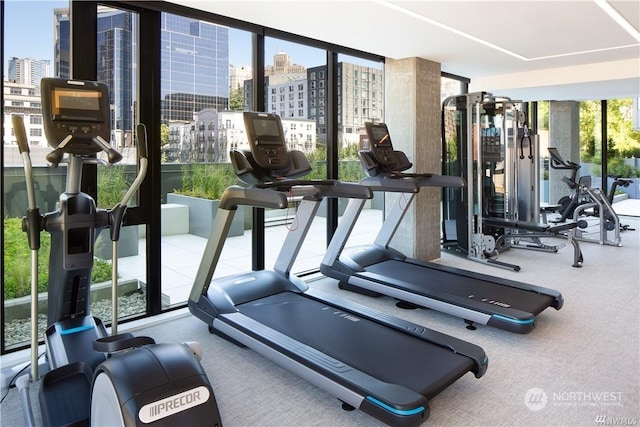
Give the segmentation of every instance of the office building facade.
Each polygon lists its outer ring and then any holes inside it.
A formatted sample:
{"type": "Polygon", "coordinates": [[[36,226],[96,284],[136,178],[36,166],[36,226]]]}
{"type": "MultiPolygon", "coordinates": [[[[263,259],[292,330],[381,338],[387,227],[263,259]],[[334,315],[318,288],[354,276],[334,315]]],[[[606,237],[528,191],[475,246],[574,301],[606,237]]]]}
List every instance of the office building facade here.
{"type": "MultiPolygon", "coordinates": [[[[161,24],[161,96],[162,122],[167,123],[174,121],[191,122],[199,111],[209,108],[223,110],[228,107],[229,91],[229,47],[228,28],[186,17],[163,13],[161,24]]],[[[98,57],[97,78],[109,86],[112,108],[112,120],[114,129],[123,135],[114,135],[115,140],[130,141],[129,135],[135,124],[135,98],[137,91],[137,61],[138,19],[134,13],[101,6],[98,12],[98,57]]],[[[69,79],[69,47],[70,33],[68,9],[55,9],[55,71],[57,76],[69,79]]]]}
{"type": "Polygon", "coordinates": [[[41,79],[50,76],[51,65],[49,60],[41,60],[30,58],[23,58],[11,57],[8,62],[8,79],[12,82],[25,85],[32,85],[39,89],[41,79]]]}
{"type": "MultiPolygon", "coordinates": [[[[359,143],[361,138],[360,134],[365,122],[373,120],[381,120],[384,116],[384,87],[383,70],[376,68],[344,62],[339,62],[338,67],[338,140],[341,147],[359,143]]],[[[327,105],[327,66],[310,67],[307,71],[308,89],[308,118],[316,121],[319,140],[326,143],[327,137],[326,109],[327,105]]]]}

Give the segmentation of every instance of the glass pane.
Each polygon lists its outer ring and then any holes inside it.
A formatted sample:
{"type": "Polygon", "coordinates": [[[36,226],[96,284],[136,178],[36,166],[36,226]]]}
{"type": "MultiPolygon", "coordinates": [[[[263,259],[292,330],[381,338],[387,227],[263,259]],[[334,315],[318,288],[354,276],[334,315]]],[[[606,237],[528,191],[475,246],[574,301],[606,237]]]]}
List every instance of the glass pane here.
{"type": "Polygon", "coordinates": [[[591,176],[591,186],[597,188],[601,188],[602,166],[602,135],[601,102],[598,100],[580,102],[580,164],[579,177],[591,176]]]}
{"type": "MultiPolygon", "coordinates": [[[[121,201],[136,176],[137,171],[136,144],[134,133],[136,122],[138,17],[135,13],[103,6],[99,6],[97,20],[98,31],[97,36],[97,80],[108,87],[111,118],[111,146],[122,155],[122,160],[108,167],[97,165],[97,206],[101,209],[111,209],[121,201]]],[[[111,318],[110,290],[111,282],[111,266],[113,254],[109,228],[104,228],[96,237],[94,248],[94,277],[98,271],[102,275],[98,281],[94,280],[92,286],[95,302],[92,313],[106,322],[110,322],[111,318]]],[[[119,320],[126,316],[144,314],[146,307],[143,291],[144,283],[131,278],[128,270],[119,268],[118,287],[119,303],[119,320]]],[[[122,227],[118,242],[118,263],[127,265],[127,259],[140,255],[139,246],[139,232],[137,226],[122,227]]],[[[61,77],[69,78],[70,53],[68,48],[60,48],[60,54],[56,64],[61,73],[61,77]]],[[[70,26],[68,9],[58,11],[57,30],[58,34],[70,34],[70,26]]],[[[128,203],[129,207],[137,205],[137,198],[135,194],[128,203]]],[[[97,156],[106,161],[106,153],[101,153],[97,156]]],[[[59,46],[66,45],[60,41],[59,46]]]]}
{"type": "Polygon", "coordinates": [[[631,98],[617,99],[607,101],[607,148],[608,152],[607,175],[607,193],[615,201],[627,198],[635,199],[640,198],[640,128],[634,129],[633,122],[634,114],[639,112],[637,103],[631,98]]]}
{"type": "MultiPolygon", "coordinates": [[[[21,224],[28,207],[24,169],[12,123],[12,115],[22,116],[30,150],[36,202],[41,214],[54,210],[60,193],[64,192],[66,168],[48,168],[45,157],[50,151],[43,131],[40,91],[40,78],[57,76],[56,60],[60,57],[55,53],[68,44],[68,34],[63,34],[54,40],[54,30],[56,26],[56,9],[67,7],[69,2],[59,1],[6,1],[4,5],[4,17],[2,35],[5,63],[5,74],[3,80],[4,103],[3,107],[4,123],[2,147],[3,151],[3,218],[4,274],[2,285],[5,314],[3,319],[4,345],[2,352],[28,344],[30,337],[30,284],[31,276],[30,251],[26,233],[22,232],[21,224]]],[[[38,281],[41,300],[46,302],[48,273],[49,238],[42,233],[38,281]]],[[[41,303],[39,324],[41,331],[47,326],[46,305],[41,303]]]]}
{"type": "MultiPolygon", "coordinates": [[[[326,125],[327,121],[326,100],[327,71],[325,51],[307,46],[269,37],[265,37],[265,111],[280,115],[289,150],[300,150],[308,157],[313,170],[303,178],[316,179],[326,179],[326,125]]],[[[292,272],[297,273],[310,270],[318,270],[326,245],[326,210],[325,203],[321,203],[308,234],[294,264],[292,272]]],[[[266,245],[265,267],[270,268],[274,264],[288,229],[299,226],[293,219],[300,200],[294,198],[287,210],[265,210],[265,233],[266,245]]]]}
{"type": "Polygon", "coordinates": [[[549,196],[549,156],[548,147],[550,146],[549,139],[549,101],[541,101],[537,103],[537,116],[538,120],[537,125],[537,132],[539,140],[540,170],[540,203],[554,204],[556,201],[551,202],[549,196]]]}
{"type": "Polygon", "coordinates": [[[441,77],[441,102],[445,100],[447,97],[455,95],[462,94],[463,92],[462,86],[462,82],[459,80],[447,77],[441,77]]]}
{"type": "MultiPolygon", "coordinates": [[[[340,54],[338,58],[338,147],[339,165],[338,176],[341,181],[359,182],[365,175],[358,156],[358,150],[368,149],[368,140],[365,129],[365,122],[384,122],[384,64],[346,55],[340,54]]],[[[374,192],[374,198],[367,201],[345,246],[353,246],[372,242],[372,236],[371,231],[381,228],[382,222],[385,196],[383,192],[374,192]]],[[[340,199],[338,207],[339,216],[343,213],[348,203],[348,199],[340,199]]]]}
{"type": "MultiPolygon", "coordinates": [[[[252,79],[251,50],[251,33],[177,15],[163,13],[161,24],[161,107],[162,197],[161,223],[162,241],[162,295],[163,307],[184,304],[188,298],[217,209],[217,202],[226,188],[236,182],[229,159],[229,150],[246,146],[242,114],[245,100],[245,81],[252,79]]],[[[251,209],[239,207],[235,214],[234,221],[215,273],[217,277],[251,269],[251,257],[246,255],[251,247],[251,209]]]]}

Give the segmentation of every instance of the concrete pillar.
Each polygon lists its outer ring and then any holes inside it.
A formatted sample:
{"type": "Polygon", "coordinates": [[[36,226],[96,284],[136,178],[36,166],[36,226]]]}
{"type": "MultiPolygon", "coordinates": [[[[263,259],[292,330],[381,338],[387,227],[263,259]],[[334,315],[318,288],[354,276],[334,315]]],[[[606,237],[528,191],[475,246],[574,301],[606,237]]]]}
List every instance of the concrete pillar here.
{"type": "MultiPolygon", "coordinates": [[[[407,58],[398,60],[388,59],[385,63],[385,119],[395,148],[405,153],[414,166],[411,171],[421,173],[441,173],[441,141],[440,108],[441,68],[439,63],[419,58],[407,58]]],[[[425,187],[417,196],[411,208],[405,217],[392,242],[391,246],[412,257],[425,260],[440,258],[440,222],[441,212],[440,203],[441,193],[440,188],[425,187]]],[[[386,196],[386,210],[394,203],[403,203],[404,199],[393,194],[386,196]]]]}
{"type": "MultiPolygon", "coordinates": [[[[556,147],[564,159],[580,164],[579,102],[573,101],[551,101],[549,107],[549,147],[556,147]]],[[[562,176],[570,176],[571,170],[557,170],[550,168],[549,173],[549,203],[555,203],[563,196],[568,195],[571,191],[567,185],[562,180],[562,176]]]]}

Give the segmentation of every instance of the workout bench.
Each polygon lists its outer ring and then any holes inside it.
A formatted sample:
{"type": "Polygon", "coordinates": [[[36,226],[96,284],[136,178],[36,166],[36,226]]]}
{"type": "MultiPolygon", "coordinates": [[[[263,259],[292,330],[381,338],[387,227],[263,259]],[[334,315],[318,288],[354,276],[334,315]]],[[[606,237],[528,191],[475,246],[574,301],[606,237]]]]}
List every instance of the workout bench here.
{"type": "Polygon", "coordinates": [[[544,224],[500,218],[483,218],[483,225],[498,228],[504,228],[505,233],[498,238],[495,245],[496,249],[512,247],[524,249],[537,250],[556,253],[564,245],[556,246],[551,246],[542,242],[539,238],[548,237],[560,237],[565,238],[573,245],[574,251],[574,256],[573,267],[581,267],[583,262],[583,257],[579,244],[574,235],[577,223],[572,221],[554,224],[544,224]],[[525,239],[529,243],[522,243],[525,239]]]}

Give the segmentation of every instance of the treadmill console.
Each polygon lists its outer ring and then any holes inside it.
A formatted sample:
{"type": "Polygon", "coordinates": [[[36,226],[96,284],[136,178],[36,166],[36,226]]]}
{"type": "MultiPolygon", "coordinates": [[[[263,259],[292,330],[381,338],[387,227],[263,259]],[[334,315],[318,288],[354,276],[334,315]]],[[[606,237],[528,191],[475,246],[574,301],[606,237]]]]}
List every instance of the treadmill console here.
{"type": "Polygon", "coordinates": [[[383,123],[366,122],[365,126],[370,145],[370,148],[374,158],[380,165],[387,167],[393,167],[396,163],[396,156],[392,144],[387,126],[383,123]]]}
{"type": "Polygon", "coordinates": [[[279,116],[267,113],[249,112],[244,111],[244,121],[249,143],[255,162],[262,168],[269,170],[287,169],[289,162],[289,157],[287,153],[287,149],[282,126],[279,116]]]}
{"type": "Polygon", "coordinates": [[[110,113],[108,90],[107,86],[99,82],[60,79],[56,78],[43,78],[41,82],[43,127],[49,144],[54,149],[60,149],[67,153],[83,155],[96,153],[101,151],[105,148],[96,142],[100,137],[103,141],[110,141],[110,113]],[[63,146],[59,146],[64,141],[63,146]]]}

